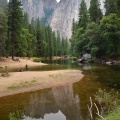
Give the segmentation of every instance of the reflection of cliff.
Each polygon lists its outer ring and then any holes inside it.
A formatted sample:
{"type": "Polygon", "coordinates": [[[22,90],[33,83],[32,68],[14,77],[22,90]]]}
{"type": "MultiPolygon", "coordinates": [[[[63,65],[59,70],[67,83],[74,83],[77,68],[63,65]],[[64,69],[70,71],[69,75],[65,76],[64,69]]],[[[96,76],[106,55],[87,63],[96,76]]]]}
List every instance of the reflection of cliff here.
{"type": "Polygon", "coordinates": [[[75,97],[73,93],[72,85],[67,85],[63,87],[59,87],[53,88],[54,89],[48,91],[44,91],[39,95],[37,95],[31,96],[29,105],[25,107],[25,115],[28,116],[33,116],[35,118],[43,118],[41,119],[45,120],[43,119],[47,113],[48,117],[49,118],[50,113],[56,113],[58,114],[53,114],[53,118],[56,115],[62,115],[62,112],[66,117],[66,119],[65,118],[65,116],[62,120],[83,120],[81,114],[79,106],[79,99],[77,95],[75,97]]]}

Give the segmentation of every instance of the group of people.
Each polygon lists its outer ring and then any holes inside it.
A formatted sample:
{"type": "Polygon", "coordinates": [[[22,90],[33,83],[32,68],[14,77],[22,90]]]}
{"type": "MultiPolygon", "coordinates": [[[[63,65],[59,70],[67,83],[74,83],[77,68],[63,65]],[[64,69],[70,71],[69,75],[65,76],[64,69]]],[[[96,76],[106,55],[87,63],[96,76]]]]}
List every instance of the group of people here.
{"type": "MultiPolygon", "coordinates": [[[[28,65],[26,63],[25,68],[26,72],[28,69],[28,65]]],[[[23,70],[24,69],[20,68],[19,67],[18,72],[22,72],[23,70]]]]}

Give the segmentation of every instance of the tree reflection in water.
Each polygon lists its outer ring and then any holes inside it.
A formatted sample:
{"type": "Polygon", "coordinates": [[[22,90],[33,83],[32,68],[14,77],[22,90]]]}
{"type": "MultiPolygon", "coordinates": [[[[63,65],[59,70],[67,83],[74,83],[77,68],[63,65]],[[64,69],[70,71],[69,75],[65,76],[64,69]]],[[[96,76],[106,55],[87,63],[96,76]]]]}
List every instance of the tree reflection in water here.
{"type": "Polygon", "coordinates": [[[67,85],[59,87],[55,87],[51,89],[48,90],[50,91],[44,91],[40,94],[36,94],[32,95],[31,94],[30,101],[29,105],[26,105],[24,109],[24,112],[25,116],[30,116],[34,119],[32,120],[83,120],[83,116],[82,118],[79,102],[79,97],[78,95],[74,95],[73,91],[72,84],[68,84],[70,85],[67,85]]]}

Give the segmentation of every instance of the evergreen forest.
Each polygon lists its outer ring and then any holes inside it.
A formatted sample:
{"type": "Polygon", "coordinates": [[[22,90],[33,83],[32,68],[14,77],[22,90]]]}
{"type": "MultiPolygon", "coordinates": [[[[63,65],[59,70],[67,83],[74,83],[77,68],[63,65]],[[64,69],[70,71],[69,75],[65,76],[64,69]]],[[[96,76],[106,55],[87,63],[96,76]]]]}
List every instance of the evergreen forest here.
{"type": "Polygon", "coordinates": [[[34,17],[30,22],[28,14],[23,12],[22,7],[22,3],[18,0],[10,0],[9,3],[5,0],[0,0],[0,56],[12,56],[13,59],[15,57],[13,56],[33,57],[31,56],[42,57],[47,57],[52,58],[52,56],[57,56],[68,55],[68,51],[72,56],[81,56],[86,53],[88,53],[97,58],[119,58],[120,54],[120,1],[118,0],[105,0],[104,6],[105,10],[101,10],[99,0],[91,0],[90,2],[90,6],[88,9],[85,0],[82,0],[79,8],[79,12],[78,21],[73,20],[72,27],[72,36],[69,41],[67,38],[61,37],[59,32],[52,31],[52,28],[48,25],[43,25],[39,18],[35,19],[34,21],[34,17]],[[68,44],[70,43],[71,45],[68,44]]]}
{"type": "Polygon", "coordinates": [[[38,17],[35,21],[33,18],[30,22],[28,14],[23,12],[22,7],[22,3],[18,0],[10,0],[8,4],[7,1],[8,0],[0,0],[0,56],[12,56],[12,59],[14,59],[14,56],[31,57],[35,56],[38,57],[52,58],[52,56],[60,56],[68,54],[69,44],[67,38],[64,38],[60,36],[59,32],[52,31],[51,27],[48,25],[43,25],[38,17]]]}
{"type": "Polygon", "coordinates": [[[85,0],[82,0],[79,10],[79,17],[78,22],[75,22],[73,18],[72,32],[72,36],[70,40],[71,44],[71,52],[73,56],[81,56],[86,53],[88,53],[92,55],[93,57],[98,58],[114,58],[115,59],[119,58],[120,54],[120,0],[105,0],[104,6],[105,10],[103,10],[100,8],[100,4],[99,0],[91,0],[90,2],[90,6],[91,7],[87,8],[85,0]]]}

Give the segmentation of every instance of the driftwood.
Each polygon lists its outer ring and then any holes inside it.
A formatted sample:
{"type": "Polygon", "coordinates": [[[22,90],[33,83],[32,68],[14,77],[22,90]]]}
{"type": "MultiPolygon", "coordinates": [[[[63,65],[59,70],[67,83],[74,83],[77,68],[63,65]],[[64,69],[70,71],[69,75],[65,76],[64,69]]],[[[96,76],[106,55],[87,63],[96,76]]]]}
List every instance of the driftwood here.
{"type": "MultiPolygon", "coordinates": [[[[92,112],[93,104],[91,96],[90,99],[90,105],[91,106],[87,105],[88,106],[88,110],[90,114],[90,120],[94,120],[94,118],[92,112]]],[[[95,102],[94,105],[97,111],[96,114],[101,118],[104,120],[105,120],[105,117],[104,119],[102,115],[101,115],[99,110],[95,102]]]]}

